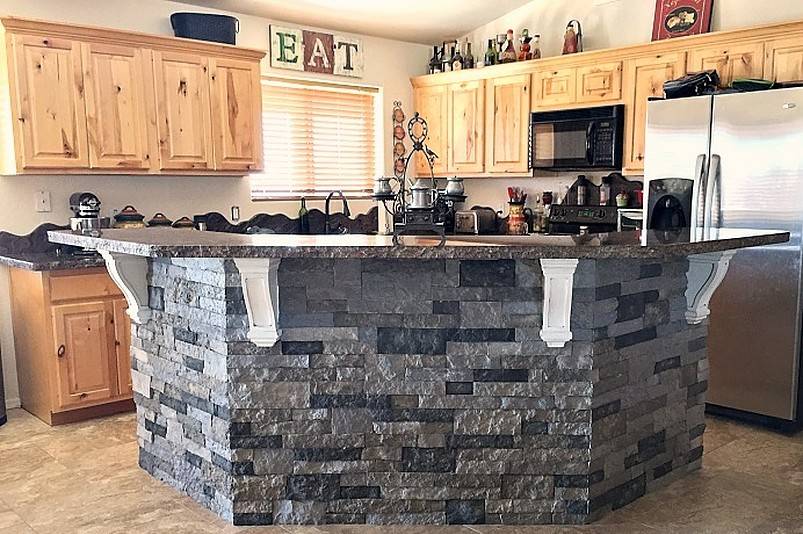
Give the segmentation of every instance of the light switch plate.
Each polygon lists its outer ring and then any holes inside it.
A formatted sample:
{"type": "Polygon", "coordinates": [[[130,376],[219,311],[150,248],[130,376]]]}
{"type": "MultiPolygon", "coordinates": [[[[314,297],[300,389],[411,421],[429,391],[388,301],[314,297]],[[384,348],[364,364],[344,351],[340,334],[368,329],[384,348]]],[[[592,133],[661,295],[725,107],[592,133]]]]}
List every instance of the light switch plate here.
{"type": "Polygon", "coordinates": [[[48,213],[52,211],[51,202],[51,196],[49,191],[37,191],[35,194],[35,211],[42,213],[48,213]]]}

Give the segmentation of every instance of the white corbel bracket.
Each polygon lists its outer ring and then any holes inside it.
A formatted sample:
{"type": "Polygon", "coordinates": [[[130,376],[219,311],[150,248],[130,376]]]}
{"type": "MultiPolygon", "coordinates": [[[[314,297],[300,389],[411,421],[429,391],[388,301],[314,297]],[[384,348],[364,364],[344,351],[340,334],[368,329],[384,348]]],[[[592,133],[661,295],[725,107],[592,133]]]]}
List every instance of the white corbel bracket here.
{"type": "Polygon", "coordinates": [[[686,319],[689,324],[701,324],[710,314],[709,303],[715,291],[723,280],[728,270],[730,261],[737,251],[727,251],[689,256],[689,268],[687,272],[687,288],[685,293],[687,304],[686,319]]]}
{"type": "Polygon", "coordinates": [[[540,259],[544,280],[543,321],[540,336],[547,346],[553,348],[562,348],[572,339],[572,333],[570,328],[574,275],[579,262],[577,259],[540,259]]]}
{"type": "Polygon", "coordinates": [[[117,253],[104,250],[98,250],[105,261],[108,273],[124,295],[128,305],[127,313],[133,322],[137,324],[144,324],[150,319],[151,313],[149,306],[149,296],[147,282],[147,275],[148,269],[147,258],[133,255],[117,253]]]}
{"type": "Polygon", "coordinates": [[[248,339],[259,347],[272,347],[277,343],[281,335],[278,323],[279,311],[279,292],[278,277],[279,259],[265,258],[240,258],[233,260],[240,273],[242,287],[249,323],[248,339]]]}

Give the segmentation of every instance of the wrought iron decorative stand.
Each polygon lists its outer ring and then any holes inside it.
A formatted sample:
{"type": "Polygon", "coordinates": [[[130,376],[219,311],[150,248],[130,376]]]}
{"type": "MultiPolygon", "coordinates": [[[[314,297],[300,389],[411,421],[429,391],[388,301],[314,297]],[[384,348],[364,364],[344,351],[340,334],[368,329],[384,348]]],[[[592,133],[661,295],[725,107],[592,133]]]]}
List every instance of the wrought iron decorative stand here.
{"type": "Polygon", "coordinates": [[[417,111],[407,124],[407,132],[413,144],[412,152],[399,159],[399,163],[403,161],[403,168],[397,168],[394,177],[377,179],[372,198],[382,203],[385,209],[393,217],[393,243],[397,245],[401,243],[400,236],[407,235],[435,235],[440,236],[439,246],[444,246],[446,219],[454,209],[455,204],[465,202],[465,195],[447,194],[446,190],[439,189],[434,173],[434,164],[438,156],[425,143],[428,133],[427,123],[417,111]],[[406,175],[414,155],[419,152],[423,153],[429,168],[429,179],[419,178],[414,184],[406,175]],[[416,125],[420,130],[420,135],[415,134],[416,125]]]}

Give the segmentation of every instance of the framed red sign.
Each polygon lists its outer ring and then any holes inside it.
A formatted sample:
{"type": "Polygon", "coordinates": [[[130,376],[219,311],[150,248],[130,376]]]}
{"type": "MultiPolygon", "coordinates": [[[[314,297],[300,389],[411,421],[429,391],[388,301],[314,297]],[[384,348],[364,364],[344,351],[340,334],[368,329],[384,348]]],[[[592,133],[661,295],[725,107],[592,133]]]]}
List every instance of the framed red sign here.
{"type": "Polygon", "coordinates": [[[657,0],[656,5],[652,41],[705,33],[710,31],[713,0],[657,0]]]}

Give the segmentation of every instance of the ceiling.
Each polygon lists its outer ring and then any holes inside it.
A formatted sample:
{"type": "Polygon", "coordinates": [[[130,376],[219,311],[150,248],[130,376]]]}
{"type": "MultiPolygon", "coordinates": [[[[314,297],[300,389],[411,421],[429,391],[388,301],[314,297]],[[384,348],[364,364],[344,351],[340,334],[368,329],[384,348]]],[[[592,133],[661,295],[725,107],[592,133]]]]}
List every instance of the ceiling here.
{"type": "Polygon", "coordinates": [[[263,17],[275,20],[321,28],[426,44],[436,43],[446,39],[459,37],[530,1],[528,0],[209,0],[178,0],[183,3],[263,17]]]}

